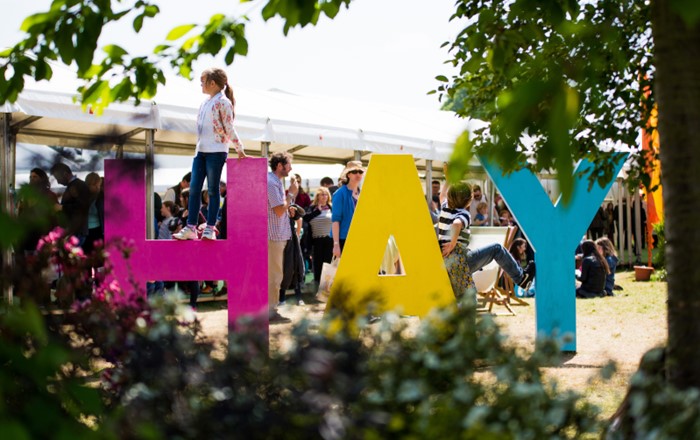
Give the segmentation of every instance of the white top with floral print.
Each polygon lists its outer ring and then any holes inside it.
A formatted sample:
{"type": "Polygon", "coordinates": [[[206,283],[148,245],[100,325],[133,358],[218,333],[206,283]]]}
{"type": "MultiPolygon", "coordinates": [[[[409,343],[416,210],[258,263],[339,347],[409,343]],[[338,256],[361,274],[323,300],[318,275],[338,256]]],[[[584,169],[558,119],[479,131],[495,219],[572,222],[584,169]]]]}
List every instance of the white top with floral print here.
{"type": "Polygon", "coordinates": [[[224,152],[228,153],[231,142],[237,152],[243,151],[243,146],[233,125],[233,106],[230,100],[225,96],[223,92],[219,93],[202,103],[199,110],[197,122],[198,138],[195,154],[199,152],[211,153],[214,152],[224,152]]]}

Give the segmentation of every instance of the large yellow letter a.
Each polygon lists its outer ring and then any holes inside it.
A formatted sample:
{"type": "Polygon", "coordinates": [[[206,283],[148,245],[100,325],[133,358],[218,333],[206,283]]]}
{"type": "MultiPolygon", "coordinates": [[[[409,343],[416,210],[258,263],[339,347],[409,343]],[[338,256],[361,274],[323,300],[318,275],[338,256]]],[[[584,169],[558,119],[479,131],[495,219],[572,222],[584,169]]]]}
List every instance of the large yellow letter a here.
{"type": "Polygon", "coordinates": [[[443,306],[455,301],[413,159],[410,155],[375,155],[371,159],[332,289],[330,304],[340,289],[349,294],[347,307],[359,305],[361,296],[369,294],[378,295],[377,300],[383,310],[397,309],[402,314],[424,316],[435,306],[443,306]],[[390,236],[394,237],[402,262],[404,274],[399,275],[381,275],[380,271],[390,236]]]}

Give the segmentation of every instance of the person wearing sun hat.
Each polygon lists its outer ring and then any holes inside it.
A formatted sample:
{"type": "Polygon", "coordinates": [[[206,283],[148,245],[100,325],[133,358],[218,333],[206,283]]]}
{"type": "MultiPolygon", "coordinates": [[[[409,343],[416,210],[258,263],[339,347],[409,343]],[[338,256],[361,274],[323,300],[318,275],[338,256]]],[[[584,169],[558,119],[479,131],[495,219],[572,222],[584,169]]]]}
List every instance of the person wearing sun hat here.
{"type": "Polygon", "coordinates": [[[359,196],[360,190],[359,186],[365,171],[361,161],[349,161],[339,177],[343,184],[333,195],[333,200],[332,225],[331,236],[333,239],[333,255],[337,257],[341,255],[359,196]]]}

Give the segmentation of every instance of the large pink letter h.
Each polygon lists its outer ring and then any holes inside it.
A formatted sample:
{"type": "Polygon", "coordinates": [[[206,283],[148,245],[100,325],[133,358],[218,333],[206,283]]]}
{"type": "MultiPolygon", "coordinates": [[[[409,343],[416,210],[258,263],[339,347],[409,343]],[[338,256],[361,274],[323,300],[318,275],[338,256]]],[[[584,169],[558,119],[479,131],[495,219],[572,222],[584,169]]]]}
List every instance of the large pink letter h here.
{"type": "Polygon", "coordinates": [[[133,243],[135,249],[127,262],[113,251],[110,256],[114,274],[125,294],[134,294],[130,279],[145,287],[147,280],[185,281],[190,280],[226,280],[228,287],[228,320],[230,328],[240,316],[253,314],[260,318],[267,317],[267,195],[266,160],[249,158],[244,160],[232,159],[227,160],[227,196],[228,240],[206,241],[146,240],[146,222],[154,219],[146,219],[145,160],[105,160],[105,237],[108,244],[111,240],[124,238],[133,243]]]}

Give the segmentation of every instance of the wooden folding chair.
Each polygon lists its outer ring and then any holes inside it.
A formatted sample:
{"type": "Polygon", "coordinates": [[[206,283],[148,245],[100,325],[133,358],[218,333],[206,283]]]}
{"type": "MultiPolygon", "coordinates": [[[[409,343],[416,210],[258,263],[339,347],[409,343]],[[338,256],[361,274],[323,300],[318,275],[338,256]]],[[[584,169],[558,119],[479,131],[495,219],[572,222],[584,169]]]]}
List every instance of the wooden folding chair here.
{"type": "MultiPolygon", "coordinates": [[[[516,315],[510,306],[508,296],[499,291],[498,282],[500,272],[500,268],[496,262],[493,261],[481,269],[472,273],[481,304],[477,309],[478,312],[487,312],[492,313],[493,305],[499,305],[505,307],[511,315],[516,315]]],[[[505,243],[509,230],[507,227],[476,227],[471,229],[470,248],[477,248],[494,243],[505,243]]]]}

